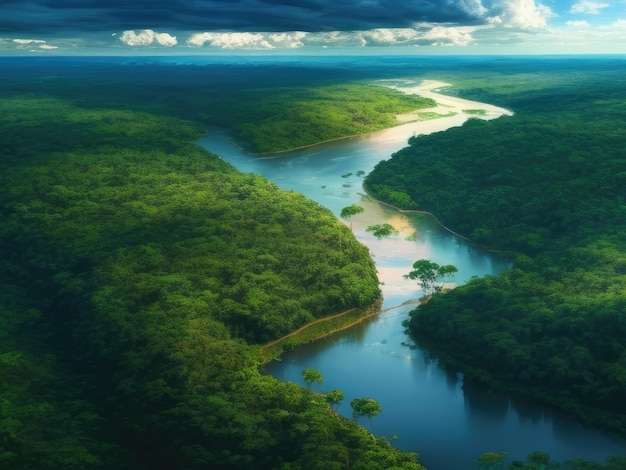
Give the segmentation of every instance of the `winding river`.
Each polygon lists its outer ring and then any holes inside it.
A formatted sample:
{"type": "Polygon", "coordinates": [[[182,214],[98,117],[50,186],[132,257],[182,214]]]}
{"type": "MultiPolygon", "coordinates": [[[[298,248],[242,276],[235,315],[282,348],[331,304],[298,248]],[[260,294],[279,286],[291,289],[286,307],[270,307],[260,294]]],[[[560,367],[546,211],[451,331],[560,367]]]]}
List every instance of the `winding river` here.
{"type": "Polygon", "coordinates": [[[317,369],[324,377],[324,383],[313,387],[318,391],[341,389],[346,397],[338,411],[351,418],[350,400],[359,397],[372,397],[382,405],[383,412],[372,420],[372,433],[389,437],[396,447],[420,453],[420,463],[433,470],[452,470],[470,468],[473,461],[485,452],[508,452],[508,461],[522,460],[533,451],[546,451],[557,461],[582,458],[603,462],[606,456],[626,454],[626,442],[586,427],[552,409],[530,401],[475,387],[464,387],[461,374],[444,371],[426,350],[412,344],[401,325],[422,295],[415,282],[403,279],[415,260],[425,258],[440,264],[453,264],[460,270],[453,281],[459,285],[472,277],[494,274],[510,265],[507,260],[471,246],[445,230],[428,216],[402,213],[368,199],[362,190],[362,179],[377,163],[403,147],[411,136],[441,131],[461,124],[471,116],[468,110],[485,109],[484,120],[512,113],[504,109],[435,93],[444,83],[403,80],[384,84],[409,92],[434,98],[439,106],[431,110],[447,117],[407,123],[378,133],[335,141],[266,158],[258,158],[243,152],[221,131],[211,132],[197,142],[206,149],[219,155],[242,171],[261,174],[283,189],[298,191],[332,210],[338,217],[342,208],[356,202],[366,210],[347,221],[358,239],[368,247],[376,263],[384,298],[383,313],[341,333],[299,348],[267,366],[267,371],[279,379],[304,385],[301,373],[306,368],[317,369]],[[365,230],[368,225],[390,223],[399,230],[399,235],[379,240],[365,230]]]}

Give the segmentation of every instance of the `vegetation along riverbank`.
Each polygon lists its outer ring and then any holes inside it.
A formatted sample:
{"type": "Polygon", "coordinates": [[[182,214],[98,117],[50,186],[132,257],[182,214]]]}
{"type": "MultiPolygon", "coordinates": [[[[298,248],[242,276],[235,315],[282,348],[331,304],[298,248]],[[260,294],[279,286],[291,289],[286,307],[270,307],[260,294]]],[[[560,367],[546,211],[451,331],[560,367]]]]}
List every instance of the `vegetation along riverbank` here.
{"type": "MultiPolygon", "coordinates": [[[[192,145],[208,125],[228,126],[254,152],[277,151],[308,144],[308,137],[279,117],[295,112],[284,103],[299,102],[298,111],[313,119],[366,97],[364,116],[354,107],[356,130],[347,130],[343,113],[324,123],[340,136],[367,132],[367,126],[432,103],[379,87],[365,89],[348,68],[311,76],[310,70],[256,68],[252,84],[238,67],[175,66],[102,58],[37,59],[3,60],[3,86],[0,92],[0,247],[2,251],[0,333],[0,467],[16,469],[327,468],[376,469],[422,469],[416,454],[402,451],[330,409],[324,396],[260,373],[260,347],[316,320],[347,311],[364,312],[381,299],[375,266],[366,248],[326,209],[296,193],[283,191],[259,176],[238,172],[218,157],[192,145]]],[[[622,424],[624,373],[622,286],[624,273],[622,155],[612,147],[624,138],[616,123],[623,119],[623,75],[564,76],[561,94],[511,74],[496,80],[465,77],[463,95],[515,109],[516,116],[488,123],[473,122],[453,132],[451,141],[439,136],[413,139],[411,148],[432,141],[428,181],[411,181],[414,172],[401,167],[396,180],[380,183],[381,166],[368,182],[379,198],[398,203],[388,194],[402,194],[458,231],[479,242],[521,252],[514,270],[432,298],[412,319],[433,339],[433,347],[481,367],[476,376],[508,383],[522,383],[592,409],[612,412],[614,430],[622,424]],[[444,159],[441,148],[474,151],[456,167],[444,159]],[[518,141],[530,144],[518,167],[510,168],[518,141]],[[489,360],[488,365],[472,357],[471,347],[489,360]]]]}
{"type": "Polygon", "coordinates": [[[469,75],[457,83],[465,97],[498,103],[515,111],[515,115],[488,122],[473,120],[444,134],[411,138],[410,146],[395,154],[391,160],[380,163],[364,182],[373,196],[406,209],[419,209],[434,213],[444,223],[477,243],[520,253],[512,268],[496,276],[477,279],[444,295],[437,295],[414,311],[408,327],[416,339],[441,354],[445,361],[465,371],[467,379],[516,390],[558,406],[588,422],[622,434],[626,433],[626,346],[623,340],[626,330],[626,274],[625,159],[626,137],[621,126],[625,118],[623,70],[618,68],[587,71],[537,70],[531,83],[511,71],[483,79],[469,75]]]}

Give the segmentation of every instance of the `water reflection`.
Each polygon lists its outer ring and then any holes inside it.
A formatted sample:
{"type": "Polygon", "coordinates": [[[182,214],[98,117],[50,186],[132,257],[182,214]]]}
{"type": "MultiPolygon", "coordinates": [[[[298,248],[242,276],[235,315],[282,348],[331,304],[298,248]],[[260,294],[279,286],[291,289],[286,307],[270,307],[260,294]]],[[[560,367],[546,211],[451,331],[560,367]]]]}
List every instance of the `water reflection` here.
{"type": "MultiPolygon", "coordinates": [[[[254,158],[234,146],[225,134],[216,131],[198,142],[242,171],[261,174],[282,188],[298,191],[328,208],[338,216],[342,208],[356,202],[366,210],[347,221],[356,237],[368,247],[376,264],[384,296],[383,314],[365,320],[354,327],[311,344],[300,347],[267,366],[267,371],[279,379],[304,385],[301,371],[308,368],[317,369],[325,378],[318,391],[341,389],[344,394],[344,404],[337,411],[351,418],[350,400],[364,396],[375,398],[384,410],[374,419],[373,430],[377,435],[398,436],[393,444],[400,448],[420,453],[422,464],[431,469],[465,469],[485,451],[507,451],[512,460],[522,460],[530,453],[537,450],[547,451],[557,460],[580,457],[602,461],[606,455],[619,455],[625,452],[625,443],[567,420],[554,411],[535,403],[466,384],[458,374],[443,370],[429,352],[419,347],[409,347],[402,323],[416,305],[409,303],[423,296],[414,281],[402,279],[416,259],[426,258],[441,264],[453,264],[459,271],[454,280],[458,284],[466,282],[472,277],[495,274],[510,265],[507,259],[474,247],[443,229],[431,217],[413,213],[401,213],[364,197],[360,172],[369,172],[375,164],[403,146],[409,136],[401,126],[389,132],[331,143],[270,158],[254,158]],[[397,236],[379,240],[366,230],[368,225],[390,223],[400,231],[397,236]]],[[[448,125],[461,125],[455,121],[444,123],[442,118],[429,122],[433,129],[442,130],[448,125]]]]}
{"type": "Polygon", "coordinates": [[[504,394],[496,393],[469,384],[465,384],[464,389],[464,397],[466,414],[469,420],[473,420],[481,427],[503,426],[508,412],[510,408],[510,400],[508,396],[504,394]]]}

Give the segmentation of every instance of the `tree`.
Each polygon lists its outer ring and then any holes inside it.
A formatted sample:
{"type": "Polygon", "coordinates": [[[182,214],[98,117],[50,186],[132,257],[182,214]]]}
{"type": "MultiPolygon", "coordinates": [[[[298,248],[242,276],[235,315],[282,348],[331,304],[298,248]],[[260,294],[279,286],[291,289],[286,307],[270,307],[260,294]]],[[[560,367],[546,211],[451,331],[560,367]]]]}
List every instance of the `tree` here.
{"type": "Polygon", "coordinates": [[[371,398],[358,398],[351,401],[350,405],[353,410],[353,417],[356,421],[360,416],[367,416],[369,420],[370,424],[370,432],[372,425],[372,418],[381,412],[382,408],[380,404],[375,400],[371,398]]]}
{"type": "Polygon", "coordinates": [[[451,278],[458,270],[455,266],[449,265],[439,266],[438,264],[425,259],[421,259],[413,263],[414,270],[403,276],[404,278],[418,281],[418,285],[424,290],[425,294],[440,292],[442,290],[446,278],[451,278]]]}
{"type": "Polygon", "coordinates": [[[391,224],[386,223],[382,224],[378,224],[369,226],[366,228],[366,232],[372,232],[375,237],[379,238],[383,238],[398,234],[399,233],[391,224]]]}
{"type": "Polygon", "coordinates": [[[351,205],[343,208],[340,213],[341,218],[348,219],[352,216],[363,212],[364,208],[356,204],[351,205]]]}
{"type": "Polygon", "coordinates": [[[310,391],[313,383],[322,383],[324,379],[320,372],[314,369],[306,369],[302,371],[302,374],[304,381],[307,385],[310,391]]]}
{"type": "Polygon", "coordinates": [[[348,220],[352,216],[363,212],[364,208],[356,204],[352,204],[352,205],[344,207],[341,211],[340,214],[341,218],[348,220]]]}
{"type": "Polygon", "coordinates": [[[331,390],[326,393],[326,400],[333,409],[335,409],[340,405],[344,398],[344,393],[340,390],[331,390]]]}
{"type": "Polygon", "coordinates": [[[477,469],[482,470],[505,470],[505,463],[507,456],[507,452],[487,452],[482,454],[480,458],[476,460],[477,469]]]}

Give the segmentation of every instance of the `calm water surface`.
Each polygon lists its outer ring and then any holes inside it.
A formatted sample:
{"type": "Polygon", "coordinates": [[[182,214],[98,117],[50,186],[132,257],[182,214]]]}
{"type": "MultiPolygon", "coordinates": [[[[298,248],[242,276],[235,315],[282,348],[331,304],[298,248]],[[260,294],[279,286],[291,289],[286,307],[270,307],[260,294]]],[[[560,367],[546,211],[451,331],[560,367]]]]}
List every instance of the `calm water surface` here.
{"type": "MultiPolygon", "coordinates": [[[[530,401],[492,392],[479,387],[463,387],[462,375],[443,370],[427,351],[412,344],[401,325],[422,295],[415,282],[402,279],[416,259],[426,258],[441,264],[453,264],[460,270],[453,281],[459,285],[473,276],[494,274],[510,265],[507,260],[473,247],[443,229],[429,217],[398,212],[367,199],[362,188],[362,177],[373,169],[374,165],[406,145],[408,137],[442,130],[462,124],[468,116],[460,112],[455,116],[426,122],[409,124],[367,136],[342,140],[267,158],[257,158],[238,149],[224,133],[216,130],[197,142],[243,171],[261,174],[282,188],[297,191],[327,207],[338,216],[342,208],[355,203],[365,208],[365,212],[351,218],[349,222],[357,238],[369,248],[376,263],[384,297],[383,313],[348,330],[312,344],[303,346],[268,365],[267,371],[279,379],[304,385],[301,374],[306,367],[320,370],[325,382],[314,387],[317,392],[340,388],[346,396],[338,411],[351,418],[350,400],[359,397],[372,397],[382,405],[383,412],[372,420],[372,432],[391,438],[397,447],[419,453],[421,463],[433,470],[450,470],[470,468],[473,460],[488,451],[505,451],[509,453],[509,461],[522,460],[531,452],[539,450],[550,453],[554,460],[581,458],[603,461],[606,456],[626,454],[626,442],[585,427],[553,410],[530,401]],[[368,225],[392,223],[401,234],[380,241],[364,230],[368,225]]],[[[498,112],[490,112],[485,118],[497,118],[498,112]]]]}

